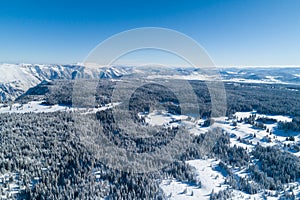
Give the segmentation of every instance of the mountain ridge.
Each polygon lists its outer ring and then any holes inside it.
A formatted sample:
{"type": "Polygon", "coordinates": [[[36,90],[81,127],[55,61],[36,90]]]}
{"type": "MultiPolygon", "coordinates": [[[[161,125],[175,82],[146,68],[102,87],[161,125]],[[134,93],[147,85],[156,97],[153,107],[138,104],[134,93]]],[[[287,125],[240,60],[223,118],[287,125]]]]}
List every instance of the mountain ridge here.
{"type": "MultiPolygon", "coordinates": [[[[37,85],[43,81],[50,81],[58,79],[62,79],[71,80],[77,77],[87,78],[114,79],[124,76],[137,75],[142,78],[148,78],[152,79],[159,78],[174,79],[197,80],[210,80],[215,77],[208,76],[201,68],[175,67],[168,67],[164,68],[155,66],[145,66],[141,67],[135,66],[114,66],[95,68],[86,67],[82,64],[71,64],[67,65],[49,64],[10,64],[2,63],[0,66],[0,101],[12,101],[21,95],[25,93],[28,89],[37,85]]],[[[300,67],[281,68],[277,67],[273,68],[268,67],[248,68],[233,68],[228,67],[224,68],[215,68],[216,74],[219,73],[223,81],[228,82],[239,82],[281,84],[300,84],[300,67]]]]}

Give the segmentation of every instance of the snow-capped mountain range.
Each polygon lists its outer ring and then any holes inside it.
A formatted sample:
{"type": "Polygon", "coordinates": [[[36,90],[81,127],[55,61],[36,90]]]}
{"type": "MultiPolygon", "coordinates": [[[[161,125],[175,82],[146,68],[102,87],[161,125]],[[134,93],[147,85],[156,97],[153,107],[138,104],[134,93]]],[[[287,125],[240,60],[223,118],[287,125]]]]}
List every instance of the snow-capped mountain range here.
{"type": "MultiPolygon", "coordinates": [[[[44,80],[49,81],[57,79],[74,79],[75,77],[96,78],[118,78],[126,75],[129,76],[134,74],[138,74],[142,77],[153,78],[162,78],[160,77],[192,80],[207,80],[209,77],[200,69],[191,68],[171,67],[165,68],[154,66],[146,66],[142,67],[130,66],[118,66],[94,68],[86,67],[81,64],[67,65],[54,65],[20,64],[0,64],[0,101],[7,100],[13,100],[24,93],[30,88],[35,86],[44,80]]],[[[235,67],[233,68],[218,68],[220,74],[223,80],[227,82],[265,83],[292,84],[300,85],[300,67],[286,68],[282,67],[278,68],[261,67],[257,68],[253,67],[249,68],[241,68],[235,67]]]]}
{"type": "Polygon", "coordinates": [[[128,73],[124,70],[117,69],[113,68],[104,68],[92,70],[88,69],[81,65],[45,65],[23,64],[0,64],[0,100],[13,100],[25,92],[30,88],[35,86],[40,83],[44,80],[49,81],[57,79],[73,79],[77,76],[83,76],[86,78],[94,77],[105,78],[116,78],[128,73]]]}

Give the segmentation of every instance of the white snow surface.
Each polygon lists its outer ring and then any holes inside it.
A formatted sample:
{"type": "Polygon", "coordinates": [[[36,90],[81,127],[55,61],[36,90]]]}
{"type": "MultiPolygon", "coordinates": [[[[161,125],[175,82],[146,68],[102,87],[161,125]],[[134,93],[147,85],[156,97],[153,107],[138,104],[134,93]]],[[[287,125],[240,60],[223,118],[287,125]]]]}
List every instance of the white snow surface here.
{"type": "Polygon", "coordinates": [[[67,106],[57,105],[45,105],[44,106],[43,101],[32,101],[25,104],[15,103],[10,106],[6,104],[0,104],[0,114],[3,113],[31,113],[29,112],[36,113],[44,113],[62,111],[70,112],[75,111],[79,111],[83,114],[90,114],[95,113],[98,111],[109,109],[119,104],[120,103],[110,103],[101,107],[97,108],[75,108],[67,106]]]}
{"type": "Polygon", "coordinates": [[[218,164],[220,162],[212,159],[202,160],[191,160],[186,162],[196,168],[196,172],[197,176],[201,181],[201,189],[197,186],[189,185],[188,183],[184,183],[171,179],[163,180],[160,186],[163,190],[166,195],[172,200],[179,200],[183,199],[192,200],[204,200],[209,199],[210,195],[212,191],[216,192],[227,187],[227,186],[223,184],[225,179],[221,172],[216,170],[215,168],[218,164]]]}

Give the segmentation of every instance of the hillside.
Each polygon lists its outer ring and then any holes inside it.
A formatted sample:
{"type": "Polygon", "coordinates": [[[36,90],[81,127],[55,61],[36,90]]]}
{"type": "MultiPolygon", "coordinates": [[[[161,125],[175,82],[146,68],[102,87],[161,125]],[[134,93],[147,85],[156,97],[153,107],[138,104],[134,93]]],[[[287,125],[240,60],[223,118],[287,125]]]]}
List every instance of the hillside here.
{"type": "MultiPolygon", "coordinates": [[[[7,101],[15,99],[26,92],[30,88],[35,86],[44,80],[47,81],[61,79],[71,80],[77,77],[108,79],[106,78],[112,79],[119,78],[125,75],[128,76],[132,75],[152,79],[158,78],[173,79],[198,80],[206,80],[215,78],[207,75],[203,70],[193,68],[169,67],[165,68],[153,66],[145,66],[141,67],[137,66],[117,66],[93,68],[88,68],[82,65],[45,65],[23,64],[0,64],[0,101],[7,101]]],[[[249,83],[288,84],[298,85],[300,81],[300,68],[263,68],[218,68],[222,80],[226,82],[249,83]]]]}

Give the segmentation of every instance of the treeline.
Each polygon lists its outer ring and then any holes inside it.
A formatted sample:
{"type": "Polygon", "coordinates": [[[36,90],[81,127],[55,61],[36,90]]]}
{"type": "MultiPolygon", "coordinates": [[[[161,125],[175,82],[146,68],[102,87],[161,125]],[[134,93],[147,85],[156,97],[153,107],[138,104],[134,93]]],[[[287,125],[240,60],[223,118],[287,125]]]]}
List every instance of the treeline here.
{"type": "MultiPolygon", "coordinates": [[[[250,162],[245,165],[245,168],[249,175],[244,177],[241,177],[232,173],[232,169],[221,163],[220,162],[220,166],[225,169],[228,174],[226,177],[226,183],[230,185],[233,189],[237,189],[245,192],[249,194],[255,194],[262,191],[267,190],[271,190],[282,191],[284,188],[284,184],[294,182],[300,179],[300,159],[297,157],[286,151],[278,149],[278,147],[264,147],[257,145],[248,157],[253,155],[255,162],[250,162]]],[[[223,196],[221,193],[219,195],[223,196]]]]}
{"type": "Polygon", "coordinates": [[[300,96],[300,92],[288,90],[289,85],[271,84],[267,84],[233,83],[227,83],[225,86],[227,95],[228,109],[228,114],[233,114],[239,111],[250,111],[255,110],[259,113],[265,114],[282,115],[296,116],[300,116],[300,104],[299,100],[300,96]]]}
{"type": "MultiPolygon", "coordinates": [[[[296,117],[300,117],[300,92],[288,90],[289,86],[272,84],[229,83],[225,83],[225,87],[227,98],[227,116],[239,111],[248,111],[257,110],[258,113],[278,115],[288,115],[296,117]]],[[[171,112],[176,113],[180,113],[180,107],[177,96],[169,89],[163,85],[145,82],[143,86],[139,88],[132,94],[131,101],[138,103],[131,107],[131,109],[137,109],[141,111],[149,111],[150,107],[161,105],[166,108],[171,112]]],[[[70,80],[58,80],[51,82],[44,82],[31,89],[17,100],[20,101],[26,101],[27,96],[44,96],[45,102],[47,104],[59,104],[72,105],[72,97],[74,84],[75,82],[70,80]]],[[[194,111],[200,114],[201,117],[209,117],[211,110],[211,103],[209,91],[204,81],[189,81],[198,99],[199,111],[194,111]]],[[[106,80],[99,80],[97,84],[95,97],[96,101],[95,106],[97,106],[110,103],[113,90],[117,83],[106,78],[106,80]]],[[[175,82],[173,84],[177,84],[181,95],[185,96],[189,96],[190,90],[175,82]]],[[[86,80],[80,80],[75,83],[84,86],[86,80]]],[[[133,89],[137,83],[135,79],[132,83],[133,89]]],[[[127,89],[131,88],[130,84],[126,84],[127,89]]]]}
{"type": "Polygon", "coordinates": [[[261,169],[268,177],[272,177],[273,178],[275,183],[282,184],[286,183],[293,182],[300,178],[300,159],[297,157],[286,151],[281,150],[275,147],[262,147],[258,145],[252,153],[254,157],[258,159],[261,169]]]}
{"type": "Polygon", "coordinates": [[[289,131],[293,131],[300,132],[300,117],[297,117],[293,118],[292,122],[278,122],[278,128],[282,130],[289,131]]]}

